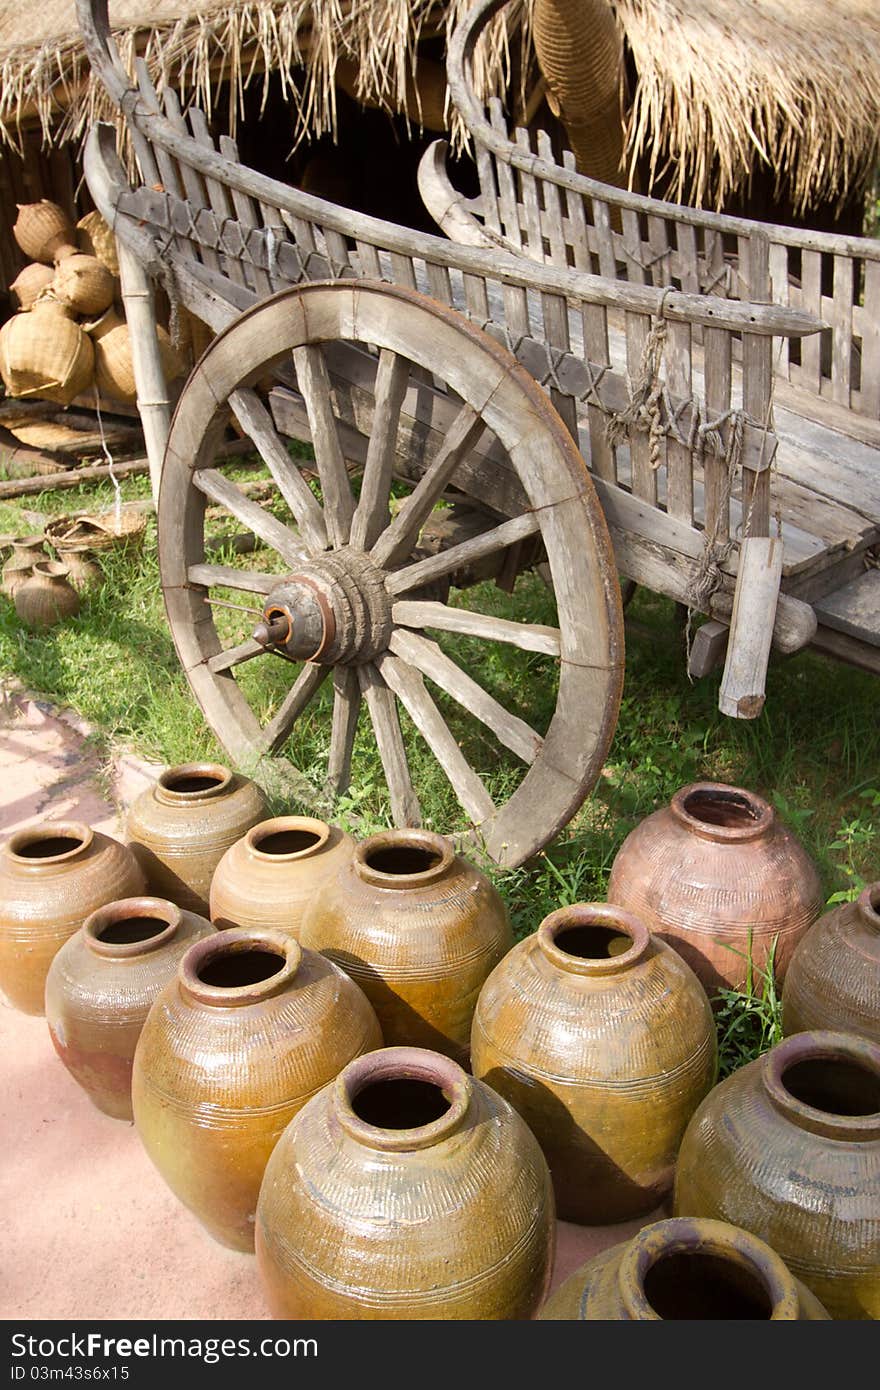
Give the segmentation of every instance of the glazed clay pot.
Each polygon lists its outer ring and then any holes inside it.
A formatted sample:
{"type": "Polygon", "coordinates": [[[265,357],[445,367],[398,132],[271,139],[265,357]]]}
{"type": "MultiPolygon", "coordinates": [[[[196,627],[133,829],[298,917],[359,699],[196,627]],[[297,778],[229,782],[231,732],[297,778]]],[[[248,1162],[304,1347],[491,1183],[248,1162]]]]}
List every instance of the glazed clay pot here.
{"type": "Polygon", "coordinates": [[[134,1119],[147,1153],[174,1193],[220,1243],[242,1250],[253,1250],[256,1203],[265,1166],[280,1133],[305,1102],[354,1058],[383,1044],[374,1012],[360,990],[338,967],[279,932],[231,930],[215,934],[192,945],[181,962],[176,979],[159,995],[145,1022],[135,1054],[132,1090],[134,1119]]]}
{"type": "Polygon", "coordinates": [[[821,1301],[832,1317],[880,1319],[880,1046],[854,1035],[822,1031],[795,1034],[721,1082],[702,1104],[691,1121],[681,1147],[675,1185],[676,1215],[715,1217],[743,1227],[766,1241],[821,1301]]]}
{"type": "Polygon", "coordinates": [[[651,937],[638,918],[612,905],[580,904],[551,913],[534,935],[516,945],[492,973],[479,996],[472,1029],[472,1071],[507,1099],[523,1117],[542,1146],[553,1177],[558,1213],[562,1219],[589,1224],[608,1224],[652,1211],[672,1185],[676,1155],[689,1119],[716,1080],[716,1035],[709,1001],[694,974],[672,948],[651,937]]]}
{"type": "Polygon", "coordinates": [[[210,891],[210,916],[219,928],[242,927],[263,927],[285,931],[299,938],[302,922],[311,901],[322,895],[330,879],[352,860],[354,840],[339,828],[311,818],[290,816],[260,822],[226,851],[214,874],[210,891]]]}
{"type": "Polygon", "coordinates": [[[827,1320],[829,1316],[815,1296],[789,1272],[782,1260],[765,1243],[746,1231],[715,1220],[675,1218],[644,1227],[632,1240],[616,1245],[589,1261],[560,1286],[541,1311],[540,1320],[721,1320],[726,1319],[827,1320]]]}
{"type": "Polygon", "coordinates": [[[98,1109],[115,1118],[132,1120],[131,1075],[135,1048],[147,1014],[158,993],[174,978],[182,956],[193,942],[215,932],[210,922],[163,899],[141,897],[118,900],[94,911],[80,930],[61,947],[50,966],[46,983],[46,1015],[53,1044],[61,1060],[98,1109]]]}
{"type": "Polygon", "coordinates": [[[674,946],[696,973],[711,996],[720,988],[741,988],[747,979],[749,946],[755,968],[765,968],[774,938],[778,936],[775,954],[776,978],[781,982],[796,944],[820,913],[823,899],[816,869],[792,833],[780,823],[773,808],[754,793],[721,784],[697,783],[677,791],[669,806],[647,817],[626,839],[612,866],[607,898],[641,916],[650,930],[674,946]]]}
{"type": "Polygon", "coordinates": [[[254,782],[220,764],[182,764],[166,769],[154,784],[136,799],[127,813],[126,836],[145,873],[150,891],[200,915],[209,916],[209,892],[213,873],[226,851],[250,828],[265,817],[267,808],[263,793],[254,782]]]}
{"type": "Polygon", "coordinates": [[[0,849],[0,999],[28,1014],[43,1015],[46,976],[55,954],[96,908],[119,898],[136,896],[144,890],[143,874],[127,847],[79,822],[48,822],[16,832],[0,849]]]}
{"type": "Polygon", "coordinates": [[[488,879],[454,850],[445,837],[422,830],[392,830],[369,837],[357,846],[352,860],[313,902],[302,926],[302,941],[340,964],[364,990],[378,1014],[386,1043],[432,1048],[465,1063],[468,1058],[471,1022],[479,991],[490,972],[514,943],[505,905],[488,879]]]}
{"type": "Polygon", "coordinates": [[[857,901],[840,904],[824,915],[804,936],[793,955],[786,977],[783,995],[783,1030],[786,1035],[802,1031],[830,1029],[859,1034],[880,1043],[880,881],[864,889],[857,901]]]}
{"type": "Polygon", "coordinates": [[[34,565],[30,574],[15,588],[14,601],[16,613],[24,625],[33,630],[45,630],[77,614],[80,608],[80,601],[76,591],[70,581],[67,566],[60,562],[46,560],[34,565]]]}
{"type": "Polygon", "coordinates": [[[545,1296],[552,1263],[555,1234],[553,1193],[545,1160],[529,1129],[503,1099],[444,1055],[423,1049],[390,1047],[358,1059],[306,1105],[280,1138],[266,1170],[257,1211],[257,1260],[269,1308],[274,1317],[300,1319],[507,1319],[531,1317],[545,1296]]]}

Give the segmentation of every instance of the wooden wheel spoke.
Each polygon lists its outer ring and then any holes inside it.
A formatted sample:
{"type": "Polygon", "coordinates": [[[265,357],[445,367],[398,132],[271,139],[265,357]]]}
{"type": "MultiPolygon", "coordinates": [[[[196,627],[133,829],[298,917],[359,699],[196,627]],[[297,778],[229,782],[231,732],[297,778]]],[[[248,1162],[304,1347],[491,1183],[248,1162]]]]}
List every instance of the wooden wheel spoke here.
{"type": "Polygon", "coordinates": [[[383,678],[402,703],[438,761],[463,807],[475,825],[480,825],[494,815],[495,807],[483,783],[467,762],[419,674],[392,654],[384,653],[376,661],[383,678]]]}
{"type": "Polygon", "coordinates": [[[294,349],[293,354],[299,390],[305,401],[323,496],[328,535],[332,545],[338,547],[348,543],[354,511],[354,502],[332,404],[330,383],[324,356],[318,344],[308,344],[294,349]]]}
{"type": "Polygon", "coordinates": [[[525,513],[479,535],[388,575],[385,587],[393,594],[411,591],[468,565],[485,556],[506,548],[518,541],[536,533],[541,526],[535,513],[525,513]]]}
{"type": "Polygon", "coordinates": [[[392,606],[392,617],[395,623],[403,627],[420,629],[429,628],[457,633],[467,636],[504,643],[524,650],[542,653],[554,657],[559,657],[561,650],[561,634],[557,627],[515,622],[436,602],[407,600],[400,600],[392,606]]]}
{"type": "Polygon", "coordinates": [[[500,703],[480,686],[441,650],[437,644],[415,633],[397,629],[392,634],[390,648],[394,653],[430,679],[490,729],[503,744],[529,765],[533,763],[542,746],[543,739],[524,721],[506,711],[500,703]]]}
{"type": "Polygon", "coordinates": [[[330,667],[307,663],[288,692],[275,715],[262,731],[260,742],[262,753],[272,753],[284,745],[295,722],[316,693],[329,673],[330,667]]]}
{"type": "Polygon", "coordinates": [[[389,790],[393,818],[397,826],[420,826],[421,812],[417,796],[412,783],[397,712],[395,697],[376,668],[372,666],[363,666],[357,669],[362,693],[367,704],[389,790]]]}
{"type": "Polygon", "coordinates": [[[328,766],[328,783],[337,794],[344,792],[349,785],[352,755],[361,703],[361,692],[356,672],[351,667],[338,667],[334,672],[334,698],[328,766]]]}
{"type": "Polygon", "coordinates": [[[461,459],[475,443],[483,428],[483,423],[478,413],[466,404],[461,409],[450,426],[443,444],[414,490],[402,505],[391,523],[376,541],[371,552],[372,559],[378,566],[389,567],[404,560],[414,547],[421,529],[451,478],[461,459]]]}
{"type": "Polygon", "coordinates": [[[208,669],[216,674],[229,670],[248,661],[267,653],[267,648],[251,638],[246,640],[211,657],[207,661],[208,669]]]}
{"type": "Polygon", "coordinates": [[[208,468],[194,471],[192,480],[196,488],[215,502],[226,508],[241,524],[251,530],[280,555],[289,565],[298,566],[309,557],[305,546],[291,530],[257,503],[243,494],[233,483],[216,470],[208,468]]]}
{"type": "Polygon", "coordinates": [[[411,365],[408,359],[383,348],[380,354],[376,377],[374,414],[364,470],[360,496],[351,528],[351,543],[362,549],[369,549],[388,523],[390,488],[396,450],[400,413],[409,380],[411,365]]]}
{"type": "Polygon", "coordinates": [[[255,391],[249,388],[240,388],[229,395],[230,405],[241,427],[249,436],[269,470],[282,496],[293,514],[305,542],[312,551],[325,550],[328,544],[326,526],[320,505],[292,459],[275,428],[270,414],[255,391]]]}
{"type": "Polygon", "coordinates": [[[189,583],[206,587],[223,587],[255,594],[268,594],[278,582],[279,576],[261,572],[237,569],[233,567],[206,563],[200,563],[188,566],[187,575],[189,583]]]}

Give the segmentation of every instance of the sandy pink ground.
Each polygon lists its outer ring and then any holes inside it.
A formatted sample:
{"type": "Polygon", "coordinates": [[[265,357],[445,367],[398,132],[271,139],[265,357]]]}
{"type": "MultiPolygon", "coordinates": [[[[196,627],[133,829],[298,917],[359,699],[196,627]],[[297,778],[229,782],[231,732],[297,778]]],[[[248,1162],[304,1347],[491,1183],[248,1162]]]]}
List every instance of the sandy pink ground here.
{"type": "MultiPolygon", "coordinates": [[[[0,1114],[0,1317],[7,1319],[233,1319],[266,1317],[254,1259],[219,1247],[172,1196],[146,1158],[133,1126],[103,1117],[78,1088],[54,1054],[45,1021],[0,1007],[0,1055],[3,1059],[0,1114]]],[[[40,702],[15,695],[0,712],[0,832],[4,838],[24,823],[55,818],[81,819],[111,833],[118,832],[120,809],[146,784],[150,768],[128,757],[116,760],[112,778],[105,778],[79,724],[40,702]]],[[[627,1237],[643,1223],[585,1229],[560,1221],[554,1286],[594,1253],[627,1237]]]]}

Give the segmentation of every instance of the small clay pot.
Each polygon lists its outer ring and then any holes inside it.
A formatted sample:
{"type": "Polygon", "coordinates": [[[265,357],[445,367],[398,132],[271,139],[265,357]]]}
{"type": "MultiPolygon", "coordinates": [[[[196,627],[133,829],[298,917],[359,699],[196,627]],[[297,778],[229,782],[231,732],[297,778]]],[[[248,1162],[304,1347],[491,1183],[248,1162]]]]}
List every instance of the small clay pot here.
{"type": "Polygon", "coordinates": [[[541,1149],[521,1119],[501,1097],[440,1053],[414,1048],[390,1048],[370,1053],[346,1067],[333,1084],[312,1098],[282,1134],[267,1167],[257,1208],[257,1263],[270,1310],[277,1319],[522,1319],[534,1315],[546,1292],[554,1253],[555,1227],[552,1187],[541,1149]]]}
{"type": "Polygon", "coordinates": [[[821,1301],[833,1318],[880,1319],[880,1046],[856,1035],[822,1031],[795,1034],[731,1075],[711,1092],[692,1118],[681,1147],[675,1182],[675,1214],[717,1218],[745,1228],[766,1241],[821,1301]]]}
{"type": "Polygon", "coordinates": [[[714,1084],[717,1071],[716,1034],[707,995],[690,969],[671,947],[652,937],[637,917],[610,904],[578,904],[550,914],[535,934],[516,945],[487,979],[477,1002],[472,1035],[472,1071],[515,1106],[542,1145],[553,1179],[560,1218],[588,1224],[609,1224],[652,1211],[671,1188],[679,1145],[692,1114],[714,1084]]]}
{"type": "Polygon", "coordinates": [[[128,811],[126,837],[143,868],[150,891],[202,916],[210,916],[209,897],[212,876],[223,855],[248,829],[266,817],[267,806],[261,789],[252,781],[220,764],[194,763],[166,768],[156,782],[137,798],[128,811]]]}
{"type": "Polygon", "coordinates": [[[118,1119],[132,1120],[131,1077],[135,1048],[150,1007],[161,990],[175,977],[182,956],[193,942],[215,931],[210,921],[154,897],[136,897],[113,902],[92,912],[79,931],[61,947],[51,964],[46,981],[46,1015],[53,1044],[64,1065],[100,1111],[118,1119]]]}
{"type": "Polygon", "coordinates": [[[339,963],[358,983],[374,1005],[387,1044],[430,1047],[465,1063],[469,1056],[471,1022],[478,993],[488,975],[514,943],[505,904],[488,879],[455,851],[446,837],[423,830],[390,830],[370,837],[358,845],[351,860],[313,901],[302,925],[301,941],[339,963]]]}
{"type": "Polygon", "coordinates": [[[46,976],[55,954],[95,909],[115,900],[140,895],[144,888],[143,874],[127,847],[80,822],[49,822],[17,831],[0,849],[0,994],[9,1005],[31,1015],[43,1015],[46,976]]]}
{"type": "Polygon", "coordinates": [[[14,602],[17,615],[28,628],[39,630],[47,629],[77,614],[80,608],[80,601],[76,591],[70,582],[68,568],[59,561],[44,560],[34,565],[32,571],[15,589],[14,602]]]}
{"type": "Polygon", "coordinates": [[[54,546],[60,562],[66,567],[68,580],[77,593],[85,592],[103,580],[103,572],[90,552],[77,549],[68,549],[57,544],[54,546]]]}
{"type": "Polygon", "coordinates": [[[697,783],[677,791],[669,806],[647,817],[626,839],[612,865],[607,898],[639,915],[653,934],[658,935],[681,953],[711,996],[720,988],[742,988],[747,978],[749,951],[755,970],[765,969],[775,939],[775,977],[781,983],[795,947],[821,911],[823,898],[816,868],[791,832],[779,820],[772,806],[751,791],[715,783],[697,783]]]}
{"type": "Polygon", "coordinates": [[[359,988],[336,966],[279,932],[231,930],[214,934],[192,945],[182,960],[175,980],[159,995],[148,1016],[136,1048],[132,1082],[133,1116],[147,1153],[173,1192],[219,1242],[240,1250],[253,1250],[256,1203],[265,1166],[284,1127],[313,1094],[329,1083],[350,1060],[383,1044],[375,1014],[359,988]]]}
{"type": "Polygon", "coordinates": [[[260,927],[281,930],[299,938],[303,919],[312,901],[323,893],[327,884],[354,855],[354,840],[339,828],[311,818],[290,816],[261,821],[228,849],[215,870],[210,889],[210,917],[219,928],[260,927]]]}
{"type": "Polygon", "coordinates": [[[30,574],[34,565],[43,561],[47,558],[42,534],[12,540],[11,552],[2,567],[2,591],[12,600],[16,591],[30,574]]]}
{"type": "Polygon", "coordinates": [[[828,1320],[829,1316],[817,1298],[791,1274],[783,1262],[765,1243],[748,1232],[715,1220],[675,1218],[644,1227],[633,1239],[614,1246],[589,1261],[560,1286],[541,1311],[539,1320],[828,1320]]]}
{"type": "Polygon", "coordinates": [[[786,1035],[803,1031],[829,1029],[859,1034],[880,1043],[880,881],[866,887],[856,901],[837,905],[810,928],[794,952],[786,977],[783,995],[783,1030],[786,1035]]]}

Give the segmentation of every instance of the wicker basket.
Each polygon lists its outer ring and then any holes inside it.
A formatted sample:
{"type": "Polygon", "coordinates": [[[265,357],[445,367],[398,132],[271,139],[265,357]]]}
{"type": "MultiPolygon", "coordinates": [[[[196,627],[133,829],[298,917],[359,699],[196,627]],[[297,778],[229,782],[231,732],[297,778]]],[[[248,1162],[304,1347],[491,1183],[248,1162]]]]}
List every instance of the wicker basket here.
{"type": "Polygon", "coordinates": [[[94,256],[103,263],[114,277],[119,275],[119,265],[114,234],[106,222],[98,211],[91,211],[77,222],[77,241],[82,252],[94,256]]]}
{"type": "Polygon", "coordinates": [[[104,552],[114,549],[138,549],[142,544],[147,522],[146,513],[134,510],[123,510],[118,516],[113,512],[98,514],[81,514],[57,517],[47,524],[45,534],[47,539],[56,550],[60,548],[67,552],[104,552]]]}
{"type": "Polygon", "coordinates": [[[52,285],[53,292],[60,301],[70,306],[77,314],[90,315],[101,314],[112,305],[116,288],[116,282],[112,274],[102,262],[94,256],[78,253],[62,259],[56,270],[52,285]]]}
{"type": "Polygon", "coordinates": [[[94,375],[94,348],[88,335],[70,318],[68,308],[53,299],[40,299],[29,312],[18,313],[0,328],[0,373],[9,395],[19,398],[37,396],[66,405],[90,386],[94,375]]]}
{"type": "Polygon", "coordinates": [[[44,199],[34,204],[17,205],[19,214],[13,229],[13,234],[21,250],[32,260],[49,264],[77,251],[74,228],[65,212],[57,204],[44,199]]]}
{"type": "Polygon", "coordinates": [[[40,263],[31,263],[23,268],[9,287],[10,291],[18,300],[20,307],[25,310],[30,309],[39,296],[45,291],[52,282],[54,274],[53,270],[48,266],[40,263]]]}
{"type": "MultiPolygon", "coordinates": [[[[95,323],[86,327],[95,344],[95,381],[101,395],[116,401],[133,404],[137,401],[130,328],[115,308],[111,308],[95,323]]],[[[171,381],[181,375],[185,369],[182,360],[172,345],[169,336],[161,326],[157,324],[157,332],[161,362],[166,381],[171,381]]]]}

